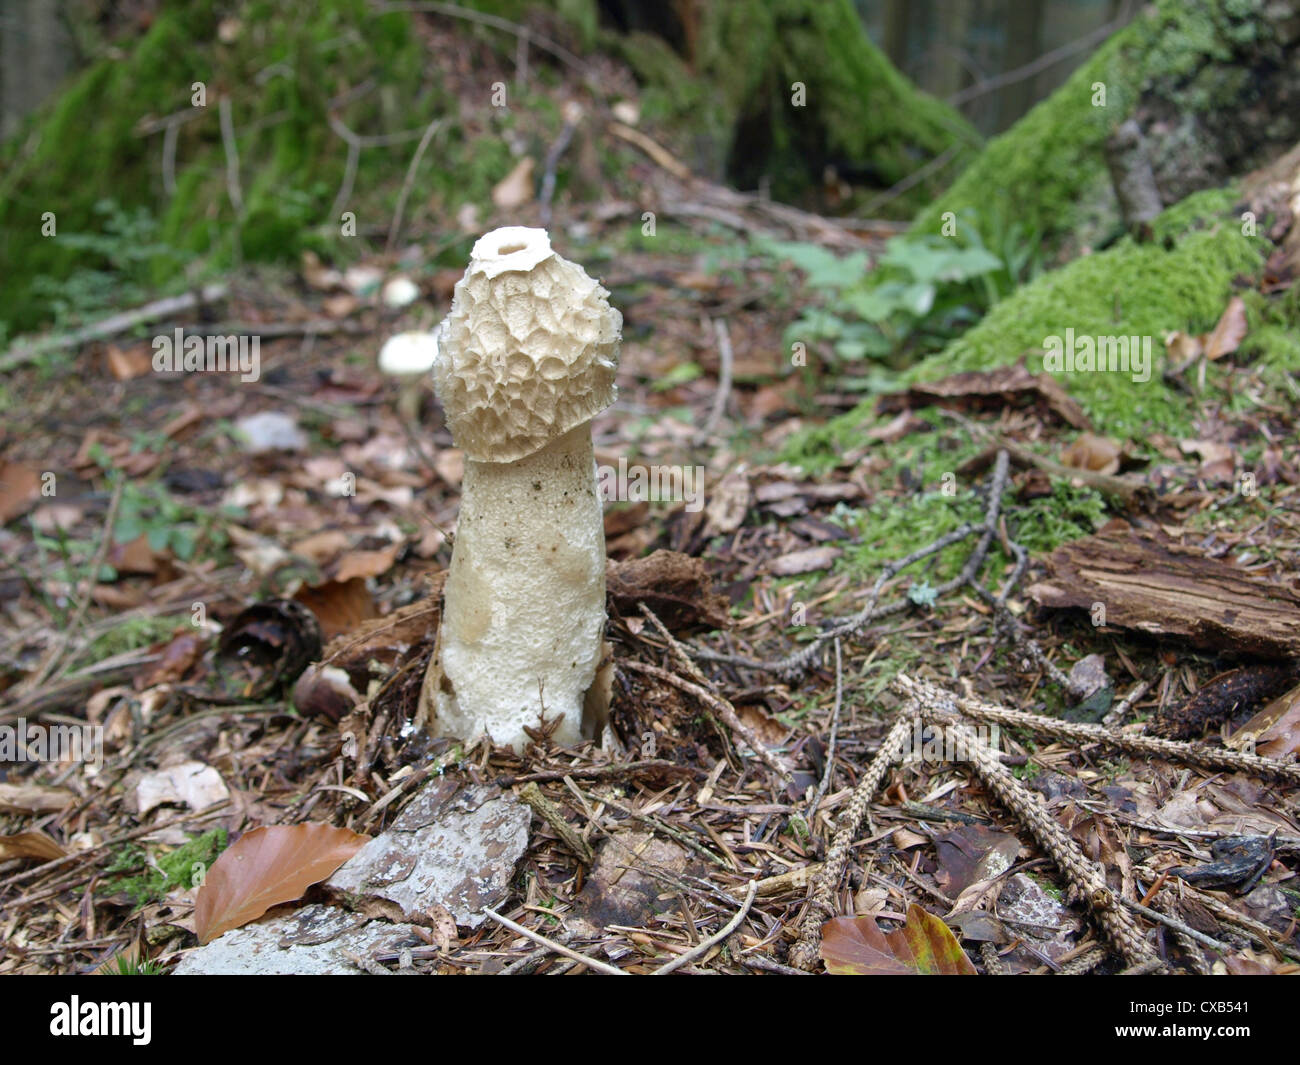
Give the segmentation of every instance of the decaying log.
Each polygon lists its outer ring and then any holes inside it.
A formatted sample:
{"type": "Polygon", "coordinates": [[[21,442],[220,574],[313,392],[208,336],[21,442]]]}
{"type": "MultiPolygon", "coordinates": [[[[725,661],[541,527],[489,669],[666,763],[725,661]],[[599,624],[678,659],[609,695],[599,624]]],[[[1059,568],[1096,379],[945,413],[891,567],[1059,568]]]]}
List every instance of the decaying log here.
{"type": "Polygon", "coordinates": [[[1272,658],[1288,658],[1300,655],[1300,595],[1294,587],[1251,574],[1225,561],[1208,557],[1201,551],[1174,543],[1115,521],[1099,534],[1063,545],[1047,558],[1047,578],[1027,589],[1042,607],[1093,609],[1096,603],[1105,607],[1104,622],[1154,635],[1180,637],[1201,648],[1252,654],[1272,658]]]}

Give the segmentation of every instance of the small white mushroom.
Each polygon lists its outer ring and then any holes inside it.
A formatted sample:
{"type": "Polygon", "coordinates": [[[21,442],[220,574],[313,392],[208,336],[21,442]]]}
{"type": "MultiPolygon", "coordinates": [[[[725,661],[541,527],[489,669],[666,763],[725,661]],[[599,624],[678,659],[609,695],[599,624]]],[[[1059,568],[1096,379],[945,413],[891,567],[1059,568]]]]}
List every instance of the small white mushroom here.
{"type": "Polygon", "coordinates": [[[427,377],[436,360],[439,343],[439,332],[406,332],[395,334],[384,343],[377,358],[380,372],[397,380],[399,387],[397,410],[405,422],[412,423],[418,421],[422,385],[427,388],[427,377]]]}
{"type": "Polygon", "coordinates": [[[616,398],[614,381],[622,318],[607,302],[608,293],[580,267],[553,253],[546,230],[507,226],[477,240],[467,272],[456,285],[451,312],[445,322],[432,375],[455,443],[466,455],[461,504],[436,651],[425,678],[420,711],[436,733],[471,741],[486,730],[495,743],[522,749],[542,716],[555,721],[554,739],[570,744],[591,733],[590,700],[604,652],[605,562],[602,503],[598,490],[589,421],[616,398]]]}

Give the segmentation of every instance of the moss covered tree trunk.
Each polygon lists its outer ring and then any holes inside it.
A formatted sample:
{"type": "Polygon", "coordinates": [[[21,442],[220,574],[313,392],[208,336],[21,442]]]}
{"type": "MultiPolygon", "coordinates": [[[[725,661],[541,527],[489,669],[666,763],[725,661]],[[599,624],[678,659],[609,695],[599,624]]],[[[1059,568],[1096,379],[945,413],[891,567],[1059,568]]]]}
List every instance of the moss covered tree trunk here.
{"type": "Polygon", "coordinates": [[[1128,119],[1137,123],[1162,205],[1168,207],[1198,190],[1217,187],[1282,153],[1300,138],[1300,0],[1159,0],[1103,46],[1065,84],[987,148],[951,188],[915,220],[919,230],[938,233],[946,211],[968,216],[991,241],[1009,226],[1018,225],[1043,239],[1049,249],[1067,255],[1080,248],[1108,241],[1123,231],[1123,220],[1106,161],[1107,143],[1128,119]]]}
{"type": "Polygon", "coordinates": [[[689,162],[700,172],[746,189],[766,185],[776,198],[809,199],[829,167],[853,184],[876,189],[889,187],[946,152],[949,166],[939,169],[897,204],[900,213],[909,213],[947,184],[980,143],[977,133],[953,108],[915,88],[870,41],[849,0],[730,0],[726,3],[678,3],[657,5],[651,20],[640,6],[624,0],[601,0],[608,41],[640,76],[648,112],[687,131],[689,162]]]}

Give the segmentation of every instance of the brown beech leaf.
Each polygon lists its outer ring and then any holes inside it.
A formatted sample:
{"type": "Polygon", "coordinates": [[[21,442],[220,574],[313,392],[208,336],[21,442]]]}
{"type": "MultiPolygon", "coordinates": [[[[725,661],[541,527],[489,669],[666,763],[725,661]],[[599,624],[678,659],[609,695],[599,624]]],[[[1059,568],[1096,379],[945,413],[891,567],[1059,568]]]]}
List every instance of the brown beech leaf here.
{"type": "Polygon", "coordinates": [[[33,468],[6,461],[0,461],[0,525],[4,525],[30,508],[41,497],[41,477],[38,471],[33,468]]]}
{"type": "Polygon", "coordinates": [[[201,943],[255,920],[272,907],[298,899],[311,886],[327,878],[362,847],[371,837],[328,825],[308,823],[289,826],[264,826],[251,830],[220,855],[209,871],[197,895],[194,918],[195,930],[201,943]]]}
{"type": "Polygon", "coordinates": [[[945,923],[915,904],[910,904],[904,927],[888,934],[882,933],[871,916],[833,918],[822,926],[821,954],[829,973],[843,975],[978,975],[976,970],[945,923]]]}
{"type": "Polygon", "coordinates": [[[1205,354],[1207,359],[1213,361],[1236,351],[1241,341],[1247,335],[1247,325],[1245,305],[1241,297],[1234,296],[1230,300],[1215,328],[1205,339],[1205,354]]]}
{"type": "Polygon", "coordinates": [[[36,831],[28,831],[10,835],[0,836],[0,861],[34,858],[44,861],[65,857],[67,853],[61,845],[44,833],[36,831]]]}

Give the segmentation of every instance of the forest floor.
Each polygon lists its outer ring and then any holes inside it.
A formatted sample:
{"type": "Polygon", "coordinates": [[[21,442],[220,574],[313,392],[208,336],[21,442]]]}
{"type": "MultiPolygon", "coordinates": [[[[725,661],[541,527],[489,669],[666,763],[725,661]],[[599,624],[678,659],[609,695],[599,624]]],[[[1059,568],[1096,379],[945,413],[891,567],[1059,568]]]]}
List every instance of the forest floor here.
{"type": "MultiPolygon", "coordinates": [[[[1300,964],[1297,641],[1300,504],[1294,410],[1254,391],[1253,366],[1233,359],[1242,328],[1232,305],[1213,335],[1177,338],[1191,433],[1110,438],[1049,378],[1015,365],[884,392],[861,406],[863,376],[834,362],[791,368],[786,329],[819,294],[763,248],[771,238],[879,257],[897,226],[844,223],[766,204],[684,175],[652,144],[643,181],[692,216],[640,238],[640,204],[556,205],[549,223],[625,315],[618,402],[594,422],[598,463],[702,471],[699,494],[677,501],[625,500],[606,508],[615,681],[609,746],[558,747],[545,735],[521,757],[482,742],[466,747],[409,728],[434,636],[463,468],[428,386],[416,385],[417,414],[375,361],[388,336],[435,325],[459,276],[432,252],[466,232],[411,233],[407,252],[373,256],[340,274],[310,259],[299,269],[243,268],[210,303],[21,364],[6,379],[0,466],[0,728],[96,725],[101,764],[17,759],[0,773],[0,973],[170,968],[194,948],[219,905],[230,928],[273,910],[286,921],[307,902],[397,922],[403,936],[332,958],[334,967],[457,972],[696,969],[737,972],[821,967],[839,971],[1295,971],[1300,964]],[[482,857],[480,904],[513,923],[462,919],[453,900],[405,909],[377,889],[320,887],[333,868],[277,851],[265,861],[298,886],[288,895],[222,875],[223,901],[196,915],[198,887],[219,855],[261,826],[304,826],[293,847],[351,854],[358,837],[309,835],[308,824],[374,837],[426,802],[458,813],[529,808],[513,866],[482,857]],[[260,375],[154,372],[152,338],[175,329],[260,336],[260,375]],[[415,278],[417,301],[390,307],[388,281],[415,278]]],[[[541,224],[544,206],[506,191],[481,223],[541,224]]]]}

